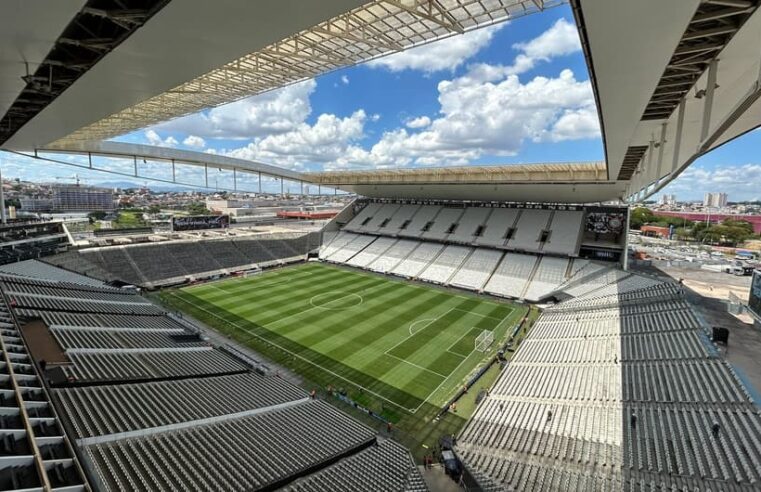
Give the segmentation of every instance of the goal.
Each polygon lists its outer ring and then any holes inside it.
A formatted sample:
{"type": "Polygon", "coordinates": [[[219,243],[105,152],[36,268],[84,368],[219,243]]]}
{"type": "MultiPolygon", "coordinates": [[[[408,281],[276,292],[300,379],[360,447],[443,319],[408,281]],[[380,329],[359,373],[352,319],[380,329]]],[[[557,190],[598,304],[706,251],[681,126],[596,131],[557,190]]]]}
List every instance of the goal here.
{"type": "Polygon", "coordinates": [[[475,350],[481,352],[485,352],[490,347],[494,340],[494,335],[493,331],[484,330],[475,338],[475,350]]]}

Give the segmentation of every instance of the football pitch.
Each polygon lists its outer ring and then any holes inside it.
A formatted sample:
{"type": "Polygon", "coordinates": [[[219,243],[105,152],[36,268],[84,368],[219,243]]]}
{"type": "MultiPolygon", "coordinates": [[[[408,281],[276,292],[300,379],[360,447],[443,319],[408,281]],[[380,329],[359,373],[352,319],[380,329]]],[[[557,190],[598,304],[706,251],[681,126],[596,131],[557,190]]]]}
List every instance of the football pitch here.
{"type": "Polygon", "coordinates": [[[241,341],[267,343],[289,355],[284,364],[313,382],[351,390],[353,386],[403,411],[414,413],[425,404],[443,405],[478,366],[494,352],[527,311],[525,307],[397,280],[388,277],[316,263],[310,263],[245,278],[237,278],[192,286],[172,291],[170,295],[181,301],[172,303],[187,312],[200,317],[212,327],[241,341]],[[495,341],[487,352],[475,351],[475,338],[485,330],[493,331],[495,341]]]}

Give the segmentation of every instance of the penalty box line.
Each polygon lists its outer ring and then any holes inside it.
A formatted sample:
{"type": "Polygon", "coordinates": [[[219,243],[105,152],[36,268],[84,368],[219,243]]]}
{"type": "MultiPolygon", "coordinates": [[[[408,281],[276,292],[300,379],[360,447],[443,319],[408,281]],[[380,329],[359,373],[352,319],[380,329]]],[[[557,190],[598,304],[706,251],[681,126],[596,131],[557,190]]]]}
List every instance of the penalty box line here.
{"type": "MultiPolygon", "coordinates": [[[[243,327],[236,323],[226,319],[221,316],[202,307],[196,305],[172,292],[173,296],[197,309],[199,309],[216,318],[235,327],[240,330],[275,347],[324,371],[375,396],[380,399],[389,403],[396,407],[413,414],[422,406],[422,404],[414,409],[407,408],[359,384],[324,367],[305,357],[286,348],[281,345],[262,336],[248,329],[243,327]]],[[[264,327],[267,325],[261,325],[264,327]]]]}
{"type": "MultiPolygon", "coordinates": [[[[451,378],[454,373],[455,375],[462,365],[476,352],[472,349],[468,356],[463,357],[461,354],[451,353],[455,355],[459,355],[463,358],[459,365],[433,390],[431,391],[423,402],[414,409],[413,413],[415,413],[430,400],[433,395],[438,392],[441,387],[451,378]]],[[[511,312],[503,318],[499,322],[492,330],[495,331],[512,315],[515,310],[511,308],[511,312]]],[[[497,318],[489,316],[480,315],[478,316],[488,317],[496,320],[500,318],[497,318]]],[[[459,308],[451,308],[455,310],[459,308]]],[[[474,315],[478,313],[470,313],[474,315]]],[[[446,352],[449,352],[448,348],[446,352]]],[[[469,311],[464,311],[469,313],[469,311]]]]}

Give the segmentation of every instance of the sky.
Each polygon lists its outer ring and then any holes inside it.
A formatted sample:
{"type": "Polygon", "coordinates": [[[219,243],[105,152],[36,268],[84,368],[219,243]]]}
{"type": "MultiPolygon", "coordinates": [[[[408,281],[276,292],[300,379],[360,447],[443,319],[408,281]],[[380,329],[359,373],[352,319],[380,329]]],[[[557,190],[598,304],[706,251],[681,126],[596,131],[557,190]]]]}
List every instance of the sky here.
{"type": "MultiPolygon", "coordinates": [[[[592,89],[570,7],[564,6],[465,34],[324,75],[274,91],[164,123],[120,137],[115,140],[174,147],[255,160],[299,171],[553,162],[579,162],[605,159],[592,89]]],[[[761,131],[753,132],[703,157],[662,192],[677,195],[678,200],[699,199],[707,191],[726,191],[732,201],[758,199],[761,194],[752,184],[761,182],[761,164],[756,151],[761,143],[761,131]]],[[[115,181],[115,176],[83,171],[61,165],[56,166],[5,155],[2,164],[3,176],[38,180],[72,176],[75,172],[92,184],[115,181]]]]}

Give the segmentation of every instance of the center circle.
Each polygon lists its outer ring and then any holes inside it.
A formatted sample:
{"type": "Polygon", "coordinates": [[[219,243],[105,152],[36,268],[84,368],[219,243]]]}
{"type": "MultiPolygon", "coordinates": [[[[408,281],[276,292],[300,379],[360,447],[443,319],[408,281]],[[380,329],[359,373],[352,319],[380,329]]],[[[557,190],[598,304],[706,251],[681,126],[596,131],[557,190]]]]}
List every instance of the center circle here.
{"type": "Polygon", "coordinates": [[[314,296],[310,299],[310,303],[313,307],[328,310],[343,310],[358,306],[363,303],[363,298],[359,294],[339,291],[328,291],[314,296]]]}

